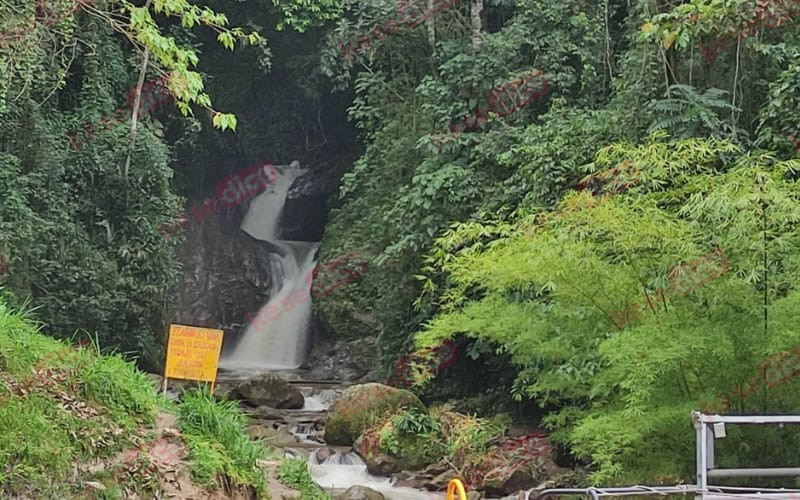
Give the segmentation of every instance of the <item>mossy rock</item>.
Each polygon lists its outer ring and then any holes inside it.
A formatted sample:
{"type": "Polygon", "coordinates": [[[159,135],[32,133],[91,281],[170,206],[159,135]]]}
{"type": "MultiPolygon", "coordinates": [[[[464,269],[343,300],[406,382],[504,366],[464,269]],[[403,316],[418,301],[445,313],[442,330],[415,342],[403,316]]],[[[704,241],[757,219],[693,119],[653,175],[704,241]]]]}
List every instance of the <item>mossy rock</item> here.
{"type": "Polygon", "coordinates": [[[374,426],[384,420],[385,416],[395,413],[404,408],[409,409],[416,408],[424,412],[427,411],[423,403],[410,391],[394,388],[380,383],[369,383],[350,387],[341,395],[331,407],[325,425],[325,440],[327,444],[348,446],[353,444],[356,438],[369,428],[374,426]]]}
{"type": "Polygon", "coordinates": [[[446,451],[442,446],[437,446],[437,443],[432,441],[430,437],[425,435],[419,435],[403,434],[397,437],[399,445],[397,453],[389,455],[397,460],[403,469],[408,470],[419,470],[439,461],[445,455],[446,451]]]}
{"type": "Polygon", "coordinates": [[[367,464],[368,471],[376,475],[388,476],[400,470],[420,470],[431,464],[438,462],[445,454],[446,450],[439,440],[428,434],[415,435],[395,432],[390,417],[386,422],[368,430],[357,439],[354,445],[355,450],[367,464]],[[387,437],[391,438],[393,444],[389,444],[387,437]]]}

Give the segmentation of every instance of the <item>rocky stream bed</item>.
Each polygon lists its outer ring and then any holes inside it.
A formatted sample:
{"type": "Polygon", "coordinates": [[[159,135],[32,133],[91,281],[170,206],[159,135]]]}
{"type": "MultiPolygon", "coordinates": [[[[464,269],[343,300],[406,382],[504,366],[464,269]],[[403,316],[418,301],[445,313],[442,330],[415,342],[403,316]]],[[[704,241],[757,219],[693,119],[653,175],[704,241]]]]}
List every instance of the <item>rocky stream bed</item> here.
{"type": "MultiPolygon", "coordinates": [[[[352,406],[346,399],[364,387],[386,392],[399,390],[380,384],[358,384],[351,382],[308,379],[309,371],[296,370],[263,374],[221,372],[215,393],[242,400],[244,411],[252,418],[248,433],[254,440],[260,440],[281,455],[287,457],[301,457],[306,459],[312,479],[336,499],[401,500],[444,499],[447,482],[452,478],[460,475],[447,459],[439,460],[418,469],[402,467],[403,463],[382,453],[374,454],[364,445],[367,435],[359,437],[353,444],[343,444],[342,437],[335,437],[336,444],[326,443],[326,422],[332,427],[331,407],[339,399],[339,411],[352,406]]],[[[523,498],[522,489],[550,487],[557,483],[544,480],[573,472],[556,466],[550,459],[537,456],[538,450],[522,450],[522,454],[530,452],[530,467],[515,467],[507,476],[493,482],[484,481],[494,486],[470,492],[470,499],[485,498],[523,498]],[[537,470],[542,473],[531,474],[528,470],[537,470]]],[[[537,433],[536,444],[541,445],[546,438],[537,433]]],[[[514,458],[519,464],[520,451],[515,449],[514,458]]],[[[498,441],[496,450],[504,450],[504,444],[498,441]]],[[[508,442],[514,441],[513,433],[509,433],[508,442]]],[[[329,439],[332,435],[330,427],[327,432],[329,439]]]]}

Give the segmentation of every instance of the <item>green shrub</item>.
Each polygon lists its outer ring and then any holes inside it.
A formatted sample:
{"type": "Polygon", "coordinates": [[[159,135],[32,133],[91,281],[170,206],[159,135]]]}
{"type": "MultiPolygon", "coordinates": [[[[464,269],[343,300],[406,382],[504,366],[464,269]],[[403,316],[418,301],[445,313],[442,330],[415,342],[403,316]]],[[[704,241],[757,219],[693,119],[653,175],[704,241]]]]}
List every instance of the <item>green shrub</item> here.
{"type": "Polygon", "coordinates": [[[253,486],[259,494],[267,495],[266,479],[263,471],[257,466],[257,460],[265,458],[267,451],[263,446],[251,440],[245,432],[247,417],[240,410],[237,403],[233,401],[218,402],[207,392],[199,390],[184,393],[179,409],[180,424],[193,461],[192,470],[194,478],[202,484],[208,484],[214,481],[218,475],[224,474],[231,478],[235,484],[253,486]]]}
{"type": "Polygon", "coordinates": [[[127,416],[134,415],[141,415],[145,419],[140,423],[153,423],[158,402],[157,394],[153,389],[152,383],[146,374],[136,369],[132,362],[127,362],[119,355],[109,357],[96,357],[81,369],[80,377],[83,382],[84,392],[88,397],[106,406],[111,412],[115,420],[128,420],[127,416]]]}
{"type": "Polygon", "coordinates": [[[302,500],[331,500],[332,496],[320,488],[314,483],[308,471],[307,464],[303,459],[299,458],[293,459],[285,459],[282,463],[278,470],[278,479],[285,485],[300,491],[302,500]]]}

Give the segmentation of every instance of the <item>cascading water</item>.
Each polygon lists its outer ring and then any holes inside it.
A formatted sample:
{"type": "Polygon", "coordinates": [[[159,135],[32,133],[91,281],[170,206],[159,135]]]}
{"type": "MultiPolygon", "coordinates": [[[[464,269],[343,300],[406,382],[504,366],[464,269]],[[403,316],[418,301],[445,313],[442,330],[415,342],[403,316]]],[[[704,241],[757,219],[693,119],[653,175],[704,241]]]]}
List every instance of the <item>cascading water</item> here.
{"type": "Polygon", "coordinates": [[[230,355],[226,356],[220,365],[230,369],[294,369],[302,364],[307,349],[309,320],[311,309],[311,280],[316,263],[314,257],[319,244],[315,242],[287,241],[278,240],[279,223],[289,190],[295,179],[306,173],[295,160],[289,167],[275,167],[274,183],[252,201],[240,228],[256,239],[268,242],[277,247],[278,252],[273,252],[270,257],[272,284],[269,301],[251,320],[241,340],[230,355]]]}
{"type": "Polygon", "coordinates": [[[389,478],[374,476],[369,474],[365,463],[358,455],[352,452],[347,453],[335,452],[321,464],[315,454],[311,453],[308,460],[309,473],[318,485],[329,490],[344,490],[353,485],[365,486],[382,494],[388,500],[445,500],[445,495],[440,492],[424,492],[410,488],[393,486],[395,481],[389,478]]]}

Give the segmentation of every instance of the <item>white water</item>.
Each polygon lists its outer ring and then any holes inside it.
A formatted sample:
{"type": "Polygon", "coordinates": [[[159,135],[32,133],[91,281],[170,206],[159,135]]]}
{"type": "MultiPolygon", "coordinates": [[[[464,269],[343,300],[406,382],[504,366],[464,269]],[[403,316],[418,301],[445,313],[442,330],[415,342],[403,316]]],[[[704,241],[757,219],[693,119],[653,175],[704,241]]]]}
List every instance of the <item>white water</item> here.
{"type": "Polygon", "coordinates": [[[328,409],[342,392],[332,389],[323,389],[315,392],[312,387],[306,390],[300,389],[304,396],[304,404],[303,411],[324,411],[328,409]]]}
{"type": "Polygon", "coordinates": [[[308,465],[310,474],[315,482],[323,488],[336,490],[349,488],[354,485],[365,486],[381,493],[389,500],[420,500],[445,499],[445,494],[437,492],[424,492],[410,488],[393,486],[391,479],[374,476],[368,474],[365,463],[354,453],[345,453],[335,452],[322,465],[317,461],[315,452],[310,455],[308,465]]]}
{"type": "Polygon", "coordinates": [[[289,167],[278,167],[274,185],[269,187],[252,201],[240,228],[256,239],[269,242],[278,247],[281,253],[270,253],[270,274],[272,281],[269,300],[256,315],[252,316],[241,340],[230,355],[226,356],[220,364],[227,369],[293,369],[299,367],[304,360],[308,339],[308,327],[311,308],[311,277],[316,264],[314,256],[319,243],[277,240],[280,220],[288,192],[293,182],[307,171],[299,168],[299,163],[293,162],[289,167]]]}

